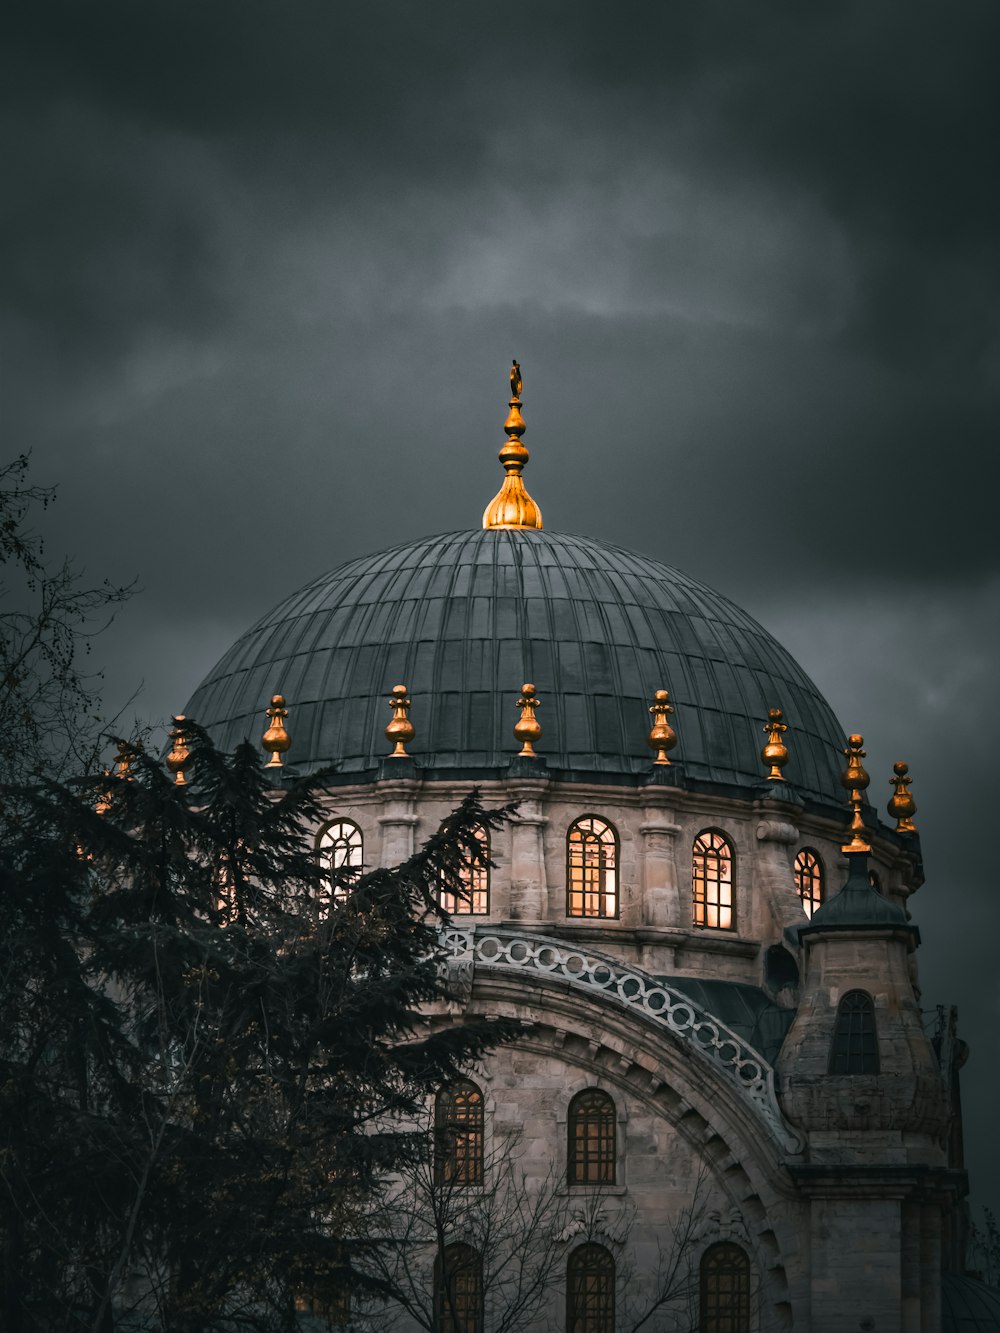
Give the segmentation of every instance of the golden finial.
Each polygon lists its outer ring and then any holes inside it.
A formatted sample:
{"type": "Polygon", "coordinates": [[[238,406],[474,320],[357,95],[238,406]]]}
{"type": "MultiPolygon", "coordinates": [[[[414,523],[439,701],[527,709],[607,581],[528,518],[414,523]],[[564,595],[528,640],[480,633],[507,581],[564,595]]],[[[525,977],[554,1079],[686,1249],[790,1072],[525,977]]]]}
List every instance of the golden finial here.
{"type": "Polygon", "coordinates": [[[518,757],[535,757],[534,743],[540,739],[542,732],[541,727],[535,716],[535,710],[539,705],[535,686],[529,682],[522,685],[521,697],[517,700],[517,707],[521,709],[521,716],[513,729],[516,740],[523,742],[518,757]]]}
{"type": "Polygon", "coordinates": [[[852,835],[851,842],[843,846],[841,850],[846,853],[860,852],[871,853],[871,848],[864,836],[865,829],[861,814],[863,793],[869,785],[870,779],[861,762],[867,753],[863,750],[863,736],[853,733],[848,739],[848,747],[841,752],[848,760],[847,768],[841,775],[841,784],[847,789],[849,802],[852,812],[850,831],[852,835]]]}
{"type": "Polygon", "coordinates": [[[669,765],[671,761],[666,753],[677,745],[677,734],[666,719],[675,711],[669,701],[669,692],[662,688],[654,693],[654,701],[648,710],[654,719],[654,724],[648,735],[648,745],[657,752],[653,764],[660,765],[669,765]]]}
{"type": "Polygon", "coordinates": [[[908,789],[913,780],[908,774],[908,763],[898,760],[894,765],[894,777],[888,780],[895,790],[888,803],[888,813],[897,820],[896,832],[905,833],[917,832],[916,827],[912,821],[912,817],[917,808],[913,797],[908,789]]]}
{"type": "Polygon", "coordinates": [[[135,760],[135,753],[130,743],[119,738],[116,742],[117,756],[115,762],[115,776],[121,780],[133,780],[132,768],[135,760]]]}
{"type": "MultiPolygon", "coordinates": [[[[105,785],[99,793],[95,805],[95,813],[102,815],[106,813],[111,807],[111,789],[110,785],[105,785]]],[[[111,778],[111,769],[105,766],[102,771],[102,776],[107,779],[111,778]]]]}
{"type": "Polygon", "coordinates": [[[529,458],[529,452],[520,439],[526,428],[520,412],[522,383],[519,363],[514,359],[510,373],[511,395],[508,406],[510,410],[504,428],[508,437],[498,455],[506,474],[500,490],[484,511],[483,528],[539,529],[543,527],[541,511],[525,490],[522,476],[523,470],[529,458]]]}
{"type": "Polygon", "coordinates": [[[389,705],[393,710],[393,717],[385,729],[386,739],[395,747],[388,758],[409,758],[405,745],[414,739],[415,728],[407,715],[411,702],[405,685],[396,685],[392,689],[389,705]]]}
{"type": "Polygon", "coordinates": [[[190,751],[187,745],[187,739],[184,726],[186,719],[184,715],[177,715],[173,719],[175,729],[170,733],[169,739],[172,743],[172,748],[166,758],[166,765],[169,771],[175,775],[175,785],[188,785],[185,772],[190,763],[190,751]]]}
{"type": "Polygon", "coordinates": [[[781,738],[788,730],[788,726],[784,723],[782,709],[771,708],[768,713],[768,722],[763,729],[767,736],[767,741],[760,754],[765,764],[770,766],[770,771],[767,776],[768,780],[783,780],[782,769],[788,761],[789,751],[781,738]]]}
{"type": "Polygon", "coordinates": [[[290,748],[291,739],[284,723],[288,715],[284,697],[277,693],[272,698],[270,707],[265,710],[267,716],[270,720],[270,724],[262,736],[262,746],[271,756],[265,767],[282,767],[281,755],[290,748]]]}

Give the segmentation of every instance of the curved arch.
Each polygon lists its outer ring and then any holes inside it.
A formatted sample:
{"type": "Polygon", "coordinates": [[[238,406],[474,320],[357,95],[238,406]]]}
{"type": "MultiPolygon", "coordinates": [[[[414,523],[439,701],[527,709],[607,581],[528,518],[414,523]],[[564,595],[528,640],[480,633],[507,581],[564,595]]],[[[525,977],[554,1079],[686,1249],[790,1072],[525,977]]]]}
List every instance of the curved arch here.
{"type": "Polygon", "coordinates": [[[567,1184],[572,1185],[607,1185],[616,1183],[616,1166],[617,1150],[616,1133],[617,1111],[614,1101],[610,1094],[598,1088],[590,1087],[577,1093],[570,1102],[567,1115],[567,1184]]]}
{"type": "Polygon", "coordinates": [[[443,1333],[480,1333],[483,1326],[483,1273],[482,1256],[475,1248],[463,1242],[455,1242],[444,1247],[437,1255],[434,1266],[434,1294],[435,1326],[443,1333]]]}
{"type": "Polygon", "coordinates": [[[742,1247],[730,1241],[721,1241],[709,1246],[702,1255],[699,1271],[699,1328],[702,1333],[750,1333],[751,1307],[751,1266],[749,1257],[742,1247]]]}
{"type": "Polygon", "coordinates": [[[344,900],[350,891],[351,880],[361,873],[363,867],[364,845],[364,835],[359,825],[351,819],[339,817],[324,826],[317,839],[317,853],[330,874],[329,884],[331,900],[335,903],[344,900]]]}
{"type": "Polygon", "coordinates": [[[599,1244],[588,1242],[572,1250],[567,1261],[566,1290],[566,1333],[614,1333],[615,1321],[615,1261],[609,1250],[599,1244]]]}
{"type": "Polygon", "coordinates": [[[736,930],[736,913],[734,889],[734,848],[728,836],[718,829],[710,828],[697,833],[692,845],[692,918],[694,926],[731,930],[736,930]]]}
{"type": "Polygon", "coordinates": [[[795,885],[807,917],[811,917],[822,904],[825,898],[825,876],[823,863],[818,853],[812,847],[803,847],[797,852],[794,862],[795,885]]]}
{"type": "Polygon", "coordinates": [[[837,1075],[878,1074],[880,1066],[873,997],[863,990],[850,990],[841,997],[837,1008],[830,1050],[828,1073],[837,1075]]]}
{"type": "Polygon", "coordinates": [[[438,1184],[473,1187],[483,1186],[484,1180],[485,1142],[485,1113],[483,1093],[477,1084],[467,1079],[462,1079],[440,1090],[435,1098],[434,1121],[434,1164],[435,1178],[438,1184]]]}
{"type": "Polygon", "coordinates": [[[483,862],[478,864],[464,863],[460,871],[461,892],[457,893],[442,888],[439,894],[439,903],[442,909],[451,915],[487,915],[490,910],[490,881],[489,872],[490,844],[489,832],[484,826],[476,825],[475,834],[484,858],[483,862]]]}
{"type": "Polygon", "coordinates": [[[566,880],[566,915],[572,917],[618,918],[620,905],[619,882],[619,838],[615,826],[598,815],[586,814],[578,817],[569,825],[566,837],[567,871],[566,880]]]}

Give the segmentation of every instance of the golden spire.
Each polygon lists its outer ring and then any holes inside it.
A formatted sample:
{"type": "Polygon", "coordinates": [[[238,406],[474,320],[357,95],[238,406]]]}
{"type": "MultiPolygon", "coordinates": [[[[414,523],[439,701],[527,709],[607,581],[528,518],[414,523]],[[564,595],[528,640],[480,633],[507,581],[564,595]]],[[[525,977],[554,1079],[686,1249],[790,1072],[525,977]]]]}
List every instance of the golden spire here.
{"type": "Polygon", "coordinates": [[[281,755],[290,748],[291,739],[284,723],[288,715],[284,697],[279,694],[272,696],[271,705],[266,711],[266,715],[270,720],[270,724],[262,736],[262,746],[271,756],[265,767],[282,766],[281,755]]]}
{"type": "Polygon", "coordinates": [[[395,747],[388,758],[409,758],[405,745],[414,739],[415,731],[414,727],[408,716],[408,711],[411,705],[406,686],[401,684],[393,687],[389,705],[393,710],[393,717],[385,729],[386,739],[395,747]]]}
{"type": "Polygon", "coordinates": [[[184,715],[177,715],[173,719],[175,729],[170,733],[169,738],[172,743],[172,748],[166,758],[166,765],[169,771],[175,775],[175,785],[188,785],[185,772],[190,763],[190,751],[186,743],[187,739],[184,726],[186,719],[184,715]]]}
{"type": "Polygon", "coordinates": [[[851,842],[843,846],[841,850],[846,853],[861,852],[870,854],[871,848],[865,837],[865,829],[861,814],[863,795],[869,784],[870,779],[861,762],[867,753],[863,750],[863,736],[853,733],[848,739],[848,747],[841,752],[848,760],[847,768],[841,775],[841,784],[847,789],[849,802],[852,812],[850,831],[852,835],[851,842]]]}
{"type": "Polygon", "coordinates": [[[895,790],[888,803],[888,813],[897,820],[897,832],[904,833],[917,832],[916,827],[911,819],[916,810],[915,800],[908,789],[912,782],[912,778],[908,776],[908,763],[898,760],[894,765],[894,777],[888,780],[895,790]]]}
{"type": "Polygon", "coordinates": [[[133,780],[132,768],[135,760],[135,753],[130,743],[122,739],[116,740],[117,756],[115,762],[115,776],[121,780],[133,780]]]}
{"type": "Polygon", "coordinates": [[[521,709],[521,716],[513,729],[516,740],[523,742],[518,757],[535,757],[534,743],[540,739],[542,732],[541,727],[535,716],[535,710],[539,705],[535,686],[529,682],[522,685],[521,697],[517,700],[517,707],[521,709]]]}
{"type": "Polygon", "coordinates": [[[522,476],[523,470],[529,458],[529,452],[520,439],[526,428],[521,413],[520,397],[522,382],[519,363],[514,359],[510,373],[511,397],[508,404],[510,411],[504,426],[508,439],[497,454],[506,474],[500,490],[484,511],[483,528],[539,529],[543,527],[541,511],[525,490],[522,476]]]}
{"type": "Polygon", "coordinates": [[[671,761],[666,753],[677,745],[677,734],[666,719],[675,711],[669,701],[669,692],[662,688],[654,693],[654,701],[648,710],[654,719],[654,724],[648,735],[648,745],[657,752],[653,764],[660,765],[669,765],[671,761]]]}
{"type": "Polygon", "coordinates": [[[770,771],[767,776],[768,780],[777,781],[783,780],[782,769],[788,761],[789,751],[781,738],[788,730],[788,726],[784,723],[782,709],[770,708],[768,715],[768,722],[763,729],[767,736],[767,741],[760,754],[765,764],[770,765],[770,771]]]}

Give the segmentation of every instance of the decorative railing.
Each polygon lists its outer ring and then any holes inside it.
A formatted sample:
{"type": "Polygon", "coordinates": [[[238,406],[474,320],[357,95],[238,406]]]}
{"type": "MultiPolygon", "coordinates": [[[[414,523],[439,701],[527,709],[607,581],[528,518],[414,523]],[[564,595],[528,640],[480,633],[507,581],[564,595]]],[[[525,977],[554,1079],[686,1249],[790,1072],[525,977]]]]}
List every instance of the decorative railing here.
{"type": "Polygon", "coordinates": [[[661,982],[641,970],[604,955],[571,946],[554,938],[489,927],[462,929],[450,927],[439,933],[448,960],[465,972],[480,967],[546,975],[560,979],[588,994],[598,994],[624,1007],[637,1010],[645,1020],[683,1040],[720,1071],[765,1124],[778,1143],[789,1152],[801,1152],[802,1139],[786,1121],[777,1102],[774,1069],[756,1049],[716,1017],[705,1010],[682,991],[661,982]]]}

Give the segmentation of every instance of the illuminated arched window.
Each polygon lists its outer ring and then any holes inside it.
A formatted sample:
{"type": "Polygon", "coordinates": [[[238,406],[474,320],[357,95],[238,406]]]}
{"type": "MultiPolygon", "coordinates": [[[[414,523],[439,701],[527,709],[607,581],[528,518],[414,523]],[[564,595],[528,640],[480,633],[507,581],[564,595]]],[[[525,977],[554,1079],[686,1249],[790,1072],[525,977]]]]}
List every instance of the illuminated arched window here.
{"type": "Polygon", "coordinates": [[[353,821],[341,819],[333,822],[321,834],[318,850],[324,867],[331,873],[332,898],[334,902],[342,901],[349,891],[350,879],[360,874],[363,866],[363,837],[361,829],[353,821]]]}
{"type": "Polygon", "coordinates": [[[485,1136],[483,1094],[476,1084],[468,1080],[460,1080],[439,1092],[436,1099],[434,1140],[435,1158],[435,1177],[438,1183],[459,1186],[479,1186],[483,1185],[485,1136]]]}
{"type": "Polygon", "coordinates": [[[824,900],[824,876],[822,863],[817,853],[809,848],[803,848],[797,853],[794,863],[795,884],[806,915],[810,918],[824,900]]]}
{"type": "Polygon", "coordinates": [[[700,1267],[700,1333],[750,1333],[751,1271],[749,1258],[740,1246],[728,1242],[710,1245],[703,1255],[700,1267]]]}
{"type": "Polygon", "coordinates": [[[612,825],[594,816],[578,818],[570,827],[567,837],[567,915],[575,917],[615,918],[618,914],[617,835],[612,825]]]}
{"type": "Polygon", "coordinates": [[[570,1103],[567,1119],[568,1127],[568,1184],[575,1185],[615,1184],[616,1172],[616,1114],[613,1099],[606,1093],[597,1089],[587,1089],[574,1097],[570,1103]]]}
{"type": "Polygon", "coordinates": [[[708,830],[699,834],[693,843],[692,860],[693,919],[694,925],[725,929],[735,929],[735,914],[733,894],[733,852],[728,840],[719,832],[708,830]]]}
{"type": "Polygon", "coordinates": [[[295,1298],[294,1305],[296,1312],[310,1315],[321,1322],[322,1327],[339,1329],[348,1327],[351,1320],[351,1302],[349,1290],[328,1295],[320,1295],[299,1293],[295,1298]]]}
{"type": "Polygon", "coordinates": [[[866,992],[855,990],[846,993],[839,1002],[836,1015],[828,1070],[829,1074],[879,1074],[879,1057],[873,1000],[866,992]]]}
{"type": "Polygon", "coordinates": [[[442,1333],[481,1333],[483,1326],[483,1276],[481,1255],[472,1247],[463,1243],[455,1243],[445,1247],[435,1262],[434,1281],[435,1327],[442,1333]]]}
{"type": "MultiPolygon", "coordinates": [[[[443,889],[440,894],[440,907],[451,915],[484,915],[489,913],[489,867],[485,864],[465,864],[461,871],[462,893],[458,894],[443,889]]],[[[484,857],[488,859],[490,854],[489,836],[486,829],[480,826],[474,831],[484,857]]]]}
{"type": "Polygon", "coordinates": [[[615,1264],[612,1254],[602,1245],[589,1243],[578,1247],[570,1254],[567,1264],[567,1333],[615,1333],[615,1264]]]}

